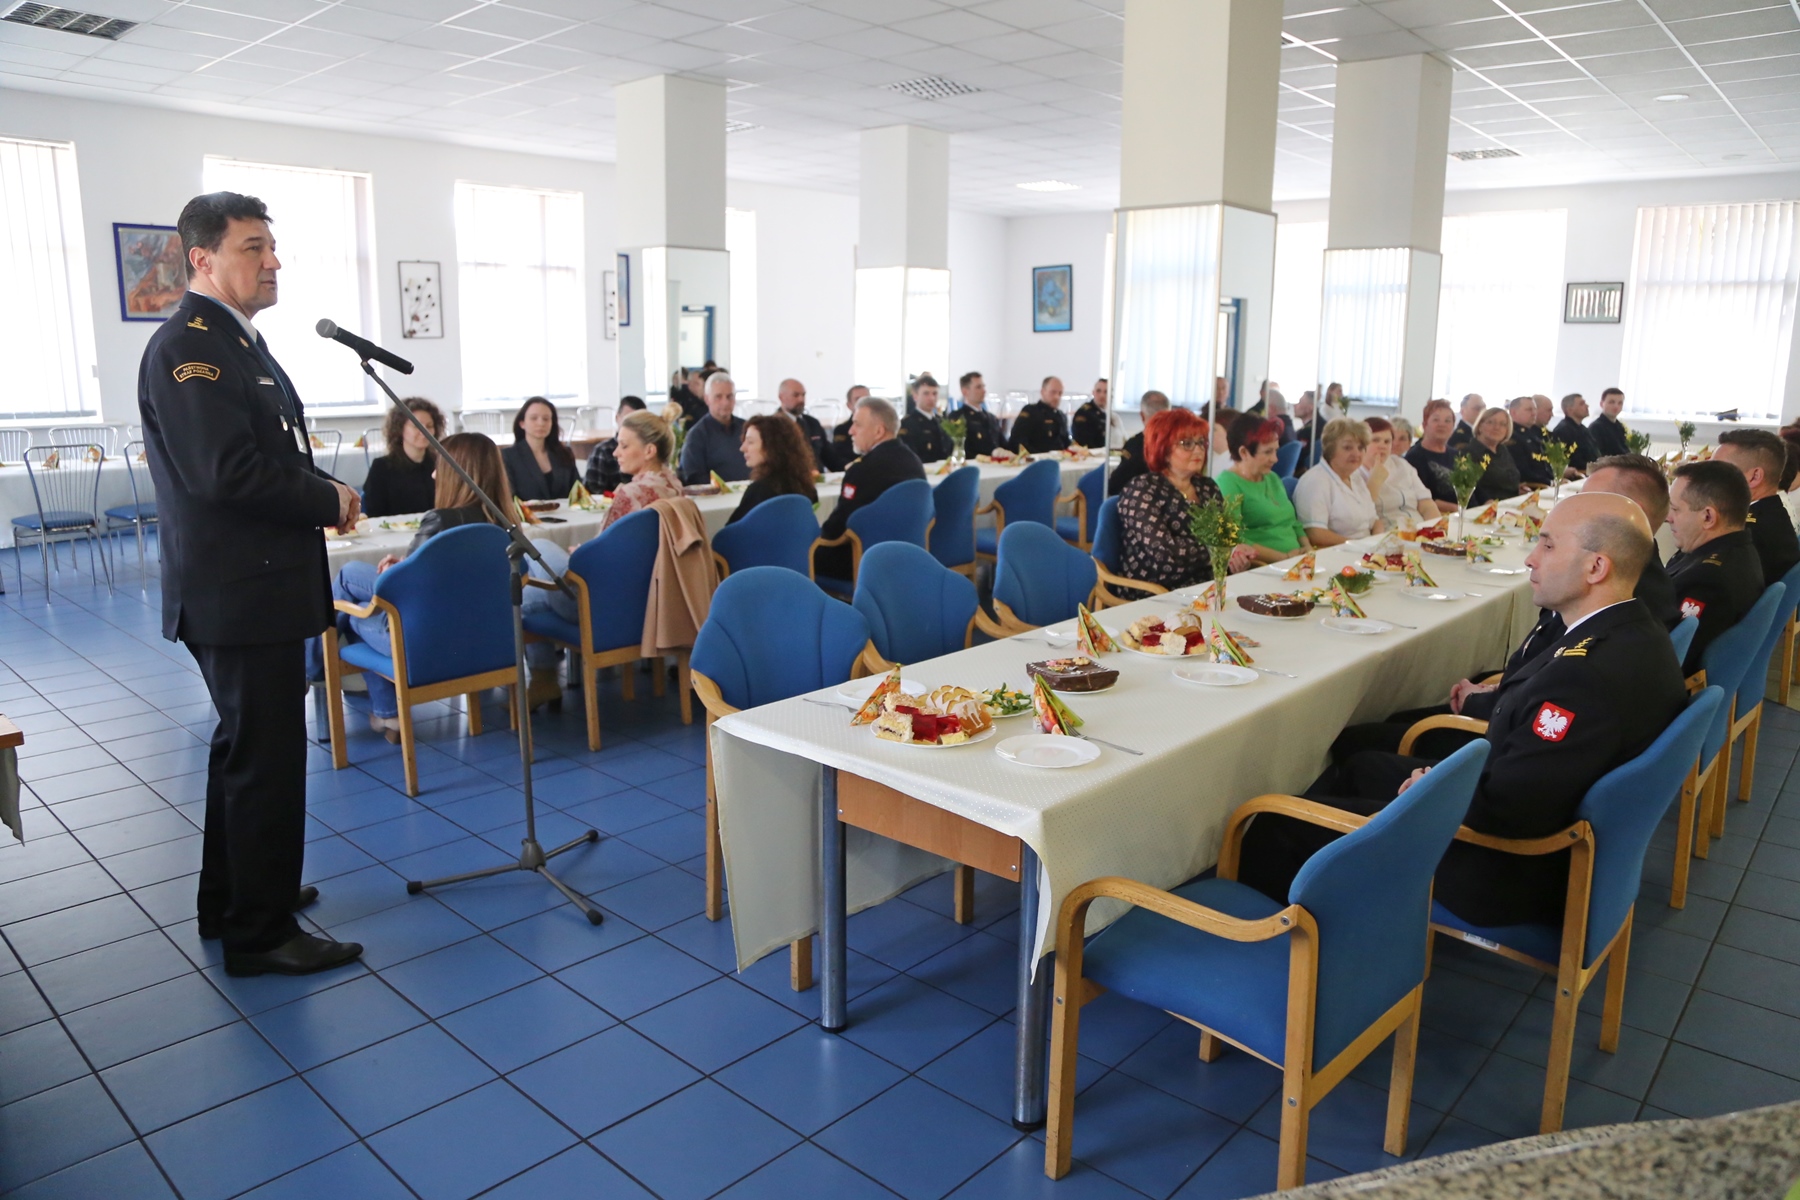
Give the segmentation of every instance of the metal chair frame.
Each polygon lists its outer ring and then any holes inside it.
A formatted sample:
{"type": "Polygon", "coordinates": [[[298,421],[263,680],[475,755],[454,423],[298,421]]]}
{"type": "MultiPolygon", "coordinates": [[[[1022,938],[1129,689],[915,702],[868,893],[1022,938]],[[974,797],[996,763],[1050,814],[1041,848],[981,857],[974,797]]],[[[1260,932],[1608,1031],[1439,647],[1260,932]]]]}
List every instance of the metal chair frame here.
{"type": "Polygon", "coordinates": [[[22,540],[37,541],[44,570],[45,601],[49,604],[51,593],[50,580],[52,561],[60,562],[53,549],[59,543],[84,538],[89,542],[91,571],[96,579],[104,568],[109,593],[114,585],[102,527],[98,497],[103,450],[98,444],[92,442],[28,447],[23,457],[33,492],[39,524],[35,528],[15,518],[12,527],[15,566],[21,592],[23,588],[22,540]],[[80,521],[63,520],[51,525],[51,512],[84,518],[80,521]],[[85,470],[91,472],[91,483],[69,481],[85,470]],[[86,492],[87,510],[79,509],[83,488],[86,492]],[[52,471],[69,473],[50,477],[52,471]],[[45,491],[53,493],[46,504],[45,491]]]}
{"type": "Polygon", "coordinates": [[[140,439],[125,445],[123,455],[132,496],[129,517],[114,515],[119,511],[118,506],[103,513],[104,531],[109,537],[129,528],[135,532],[139,554],[141,582],[147,587],[147,562],[144,526],[157,524],[158,518],[154,510],[154,496],[152,492],[151,512],[146,515],[143,510],[145,506],[136,477],[134,461],[143,461],[144,445],[140,439]]]}

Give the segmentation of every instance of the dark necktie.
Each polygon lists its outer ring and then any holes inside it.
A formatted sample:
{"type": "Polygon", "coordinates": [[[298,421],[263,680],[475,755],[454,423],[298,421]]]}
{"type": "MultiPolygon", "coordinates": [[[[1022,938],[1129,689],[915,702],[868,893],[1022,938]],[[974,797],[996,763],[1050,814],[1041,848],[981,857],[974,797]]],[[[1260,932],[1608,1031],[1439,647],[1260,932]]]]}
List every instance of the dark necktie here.
{"type": "Polygon", "coordinates": [[[260,360],[268,368],[280,394],[285,418],[295,433],[297,442],[304,450],[311,463],[311,438],[307,435],[299,410],[296,393],[291,380],[272,356],[262,335],[258,331],[254,348],[260,360]]]}

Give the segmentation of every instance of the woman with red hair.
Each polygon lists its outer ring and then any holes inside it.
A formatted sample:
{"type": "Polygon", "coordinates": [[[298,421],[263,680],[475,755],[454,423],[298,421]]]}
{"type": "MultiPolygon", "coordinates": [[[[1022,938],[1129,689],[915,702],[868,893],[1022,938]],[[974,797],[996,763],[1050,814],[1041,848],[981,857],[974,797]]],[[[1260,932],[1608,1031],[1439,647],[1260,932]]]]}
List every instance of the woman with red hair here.
{"type": "Polygon", "coordinates": [[[1241,495],[1245,539],[1260,562],[1274,563],[1313,549],[1275,466],[1283,425],[1274,417],[1261,421],[1247,416],[1232,426],[1227,439],[1235,465],[1217,475],[1217,483],[1224,496],[1241,495]]]}
{"type": "MultiPolygon", "coordinates": [[[[1207,422],[1188,409],[1174,408],[1151,417],[1144,430],[1145,473],[1132,480],[1119,499],[1121,573],[1127,577],[1153,583],[1172,590],[1208,582],[1214,574],[1208,550],[1193,538],[1190,526],[1192,511],[1200,504],[1220,498],[1219,488],[1203,473],[1208,461],[1209,429],[1207,422]]],[[[1240,570],[1256,562],[1253,548],[1241,544],[1233,550],[1229,570],[1240,570]]]]}

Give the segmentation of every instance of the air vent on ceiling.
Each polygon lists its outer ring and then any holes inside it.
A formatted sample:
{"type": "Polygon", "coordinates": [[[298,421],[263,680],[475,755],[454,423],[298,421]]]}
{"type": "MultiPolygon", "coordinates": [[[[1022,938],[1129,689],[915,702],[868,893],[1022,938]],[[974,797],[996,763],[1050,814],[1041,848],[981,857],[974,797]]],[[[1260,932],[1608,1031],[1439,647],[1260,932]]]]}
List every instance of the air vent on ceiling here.
{"type": "Polygon", "coordinates": [[[1451,151],[1448,156],[1465,162],[1472,161],[1507,158],[1520,156],[1517,151],[1507,148],[1485,148],[1484,149],[1451,151]]]}
{"type": "Polygon", "coordinates": [[[924,77],[887,85],[885,89],[927,100],[941,100],[956,96],[979,93],[982,89],[939,77],[924,77]]]}
{"type": "Polygon", "coordinates": [[[735,120],[727,120],[725,130],[728,135],[759,129],[761,125],[735,120]]]}
{"type": "Polygon", "coordinates": [[[136,26],[137,22],[119,19],[38,3],[22,3],[7,12],[0,19],[21,24],[116,40],[136,26]]]}

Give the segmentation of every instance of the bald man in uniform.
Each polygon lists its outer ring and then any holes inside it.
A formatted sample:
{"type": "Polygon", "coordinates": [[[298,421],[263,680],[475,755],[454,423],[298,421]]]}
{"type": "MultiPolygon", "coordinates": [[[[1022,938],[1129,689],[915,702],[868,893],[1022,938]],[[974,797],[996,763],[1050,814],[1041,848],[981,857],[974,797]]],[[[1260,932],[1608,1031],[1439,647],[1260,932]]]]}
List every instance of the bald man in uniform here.
{"type": "Polygon", "coordinates": [[[829,437],[819,421],[806,412],[806,388],[798,379],[789,378],[782,380],[778,387],[778,403],[781,411],[795,421],[812,450],[816,468],[821,471],[827,470],[829,437]]]}
{"type": "MultiPolygon", "coordinates": [[[[1594,491],[1567,498],[1551,511],[1527,560],[1534,603],[1557,614],[1565,630],[1545,651],[1510,673],[1495,691],[1486,733],[1491,749],[1464,824],[1474,831],[1504,838],[1537,838],[1566,829],[1589,788],[1605,774],[1642,753],[1681,711],[1687,699],[1682,674],[1666,631],[1632,592],[1652,549],[1652,530],[1642,510],[1625,497],[1594,491]]],[[[1435,898],[1460,917],[1478,925],[1560,922],[1566,894],[1568,855],[1517,856],[1454,842],[1436,871],[1435,898]]],[[[1399,755],[1392,750],[1362,748],[1336,762],[1305,794],[1311,800],[1365,815],[1378,811],[1430,769],[1434,760],[1399,755]]],[[[1241,880],[1285,902],[1288,886],[1305,859],[1336,836],[1298,821],[1258,816],[1245,838],[1241,880]]]]}
{"type": "Polygon", "coordinates": [[[1013,421],[1010,438],[1011,448],[1016,451],[1035,454],[1068,449],[1072,441],[1067,418],[1060,409],[1063,390],[1062,381],[1053,375],[1042,380],[1039,400],[1024,407],[1013,421]]]}

